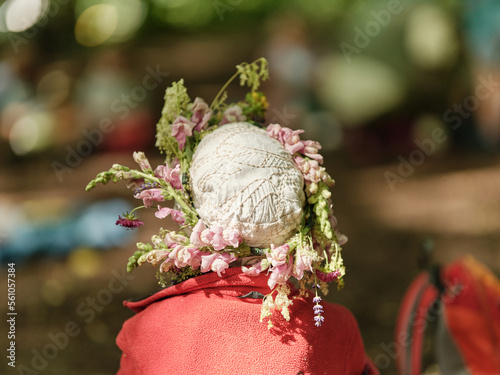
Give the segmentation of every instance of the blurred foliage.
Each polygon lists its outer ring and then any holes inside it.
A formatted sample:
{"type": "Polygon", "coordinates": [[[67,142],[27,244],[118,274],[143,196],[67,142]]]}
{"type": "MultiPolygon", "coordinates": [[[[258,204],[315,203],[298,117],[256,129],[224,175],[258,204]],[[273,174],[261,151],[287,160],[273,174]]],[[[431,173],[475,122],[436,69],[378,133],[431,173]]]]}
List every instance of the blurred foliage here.
{"type": "MultiPolygon", "coordinates": [[[[75,37],[76,25],[87,18],[87,32],[93,28],[98,31],[103,27],[102,21],[108,29],[116,25],[112,33],[103,43],[112,44],[127,42],[147,42],[147,37],[159,34],[228,33],[240,30],[262,29],[266,19],[281,13],[291,13],[300,14],[309,25],[311,31],[329,37],[331,30],[342,30],[342,28],[351,28],[353,23],[366,21],[372,9],[382,8],[395,1],[403,7],[412,6],[426,1],[418,0],[376,0],[372,1],[360,0],[308,0],[276,0],[272,1],[258,0],[103,0],[6,0],[0,7],[0,43],[3,47],[22,44],[27,40],[36,39],[44,44],[44,50],[53,52],[73,49],[79,45],[75,37]],[[8,26],[10,17],[15,17],[14,12],[9,12],[9,8],[14,8],[19,7],[41,7],[41,13],[27,15],[24,24],[32,22],[33,26],[14,34],[8,26]]],[[[446,8],[447,12],[457,12],[461,6],[461,0],[441,0],[434,3],[446,8]]]]}

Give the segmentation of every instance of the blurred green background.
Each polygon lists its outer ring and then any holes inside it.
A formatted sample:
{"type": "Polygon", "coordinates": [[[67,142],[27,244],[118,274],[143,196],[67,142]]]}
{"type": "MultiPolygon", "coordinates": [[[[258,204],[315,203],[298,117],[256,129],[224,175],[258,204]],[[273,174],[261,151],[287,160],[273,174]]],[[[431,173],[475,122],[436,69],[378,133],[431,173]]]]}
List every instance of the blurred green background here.
{"type": "MultiPolygon", "coordinates": [[[[113,342],[124,320],[133,314],[122,307],[121,300],[141,297],[159,289],[152,269],[145,267],[127,278],[121,275],[137,241],[146,241],[158,230],[152,216],[141,217],[147,225],[134,233],[114,226],[117,217],[134,203],[123,185],[107,186],[85,194],[86,183],[116,162],[132,165],[132,151],[143,150],[155,164],[163,160],[154,146],[155,125],[160,115],[165,87],[183,77],[192,99],[199,95],[209,103],[239,63],[263,56],[270,62],[270,79],[263,88],[269,98],[268,122],[306,130],[306,138],[321,142],[327,170],[337,182],[332,200],[341,231],[350,238],[343,252],[348,274],[344,291],[329,294],[329,301],[345,304],[357,316],[367,351],[384,374],[394,374],[396,354],[391,345],[398,306],[407,285],[417,274],[422,241],[433,239],[435,262],[448,262],[468,252],[499,273],[500,179],[498,148],[500,144],[500,3],[496,1],[328,0],[12,0],[0,2],[0,250],[2,295],[7,295],[6,263],[16,262],[16,370],[1,363],[2,373],[19,373],[21,365],[43,374],[114,374],[118,368],[120,352],[113,342]]],[[[229,89],[229,101],[239,101],[244,93],[235,85],[229,89]]],[[[427,373],[437,373],[429,354],[427,373]]],[[[8,342],[3,330],[0,345],[4,353],[8,342]]],[[[1,304],[0,311],[7,313],[7,303],[1,304]]]]}

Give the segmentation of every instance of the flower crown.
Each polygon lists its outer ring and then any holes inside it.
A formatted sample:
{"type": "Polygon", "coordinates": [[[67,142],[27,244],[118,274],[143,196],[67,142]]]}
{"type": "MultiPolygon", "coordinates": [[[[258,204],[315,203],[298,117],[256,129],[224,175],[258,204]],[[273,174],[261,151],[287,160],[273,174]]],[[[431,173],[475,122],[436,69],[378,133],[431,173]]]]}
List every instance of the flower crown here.
{"type": "MultiPolygon", "coordinates": [[[[323,158],[318,152],[320,144],[314,141],[299,139],[304,130],[294,130],[274,124],[264,127],[265,116],[268,105],[265,95],[258,91],[261,82],[268,78],[267,60],[261,58],[249,64],[243,63],[236,67],[237,71],[223,87],[209,107],[200,97],[191,102],[183,81],[175,82],[166,90],[162,115],[157,125],[156,145],[166,156],[166,164],[153,169],[143,152],[134,152],[133,157],[141,169],[132,169],[115,163],[109,171],[102,172],[85,187],[88,192],[99,183],[127,181],[127,187],[133,190],[135,199],[142,200],[142,205],[118,218],[116,224],[129,229],[136,228],[144,224],[135,216],[135,211],[141,208],[156,208],[155,216],[160,220],[169,216],[180,226],[177,231],[160,228],[158,234],[153,236],[150,243],[137,243],[138,250],[128,259],[127,272],[145,263],[158,267],[157,277],[163,288],[169,283],[177,283],[210,271],[217,272],[220,277],[231,264],[237,261],[246,275],[268,274],[268,286],[273,291],[263,299],[261,321],[271,316],[272,308],[280,311],[285,319],[289,321],[289,306],[294,302],[289,299],[290,290],[287,283],[293,276],[298,282],[301,295],[307,294],[310,286],[314,291],[314,319],[317,326],[323,323],[321,300],[317,290],[328,294],[328,283],[335,282],[340,290],[344,283],[345,269],[341,255],[341,247],[348,239],[336,230],[337,223],[332,211],[330,188],[335,184],[322,166],[323,158]],[[217,225],[207,226],[196,211],[192,200],[190,182],[190,167],[196,147],[204,137],[222,125],[243,121],[265,129],[268,136],[280,142],[291,156],[303,178],[306,201],[300,223],[294,234],[283,243],[271,244],[266,248],[257,248],[246,245],[237,229],[217,225]],[[251,90],[241,102],[226,105],[227,94],[225,90],[232,81],[239,77],[241,86],[246,86],[251,90]],[[160,204],[167,201],[174,201],[174,209],[160,204]]],[[[268,326],[273,326],[268,318],[268,326]]]]}

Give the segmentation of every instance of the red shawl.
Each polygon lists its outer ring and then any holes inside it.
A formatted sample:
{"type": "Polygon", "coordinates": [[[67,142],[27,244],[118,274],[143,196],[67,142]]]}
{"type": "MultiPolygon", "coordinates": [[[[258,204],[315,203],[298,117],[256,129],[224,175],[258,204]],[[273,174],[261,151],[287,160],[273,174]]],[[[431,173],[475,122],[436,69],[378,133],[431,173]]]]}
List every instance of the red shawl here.
{"type": "MultiPolygon", "coordinates": [[[[240,298],[253,291],[265,295],[270,293],[265,274],[254,277],[247,276],[238,268],[229,268],[221,278],[215,273],[205,274],[160,291],[153,295],[138,302],[123,303],[138,314],[125,322],[116,342],[123,352],[118,375],[165,375],[180,374],[228,375],[245,374],[314,375],[325,374],[346,375],[379,374],[365,354],[362,340],[356,321],[350,312],[341,306],[323,302],[325,320],[321,327],[315,327],[312,298],[295,298],[290,309],[291,320],[287,323],[278,311],[273,312],[272,321],[275,327],[269,330],[266,323],[259,322],[262,300],[250,297],[240,298]]],[[[298,295],[294,288],[290,298],[298,295]]]]}

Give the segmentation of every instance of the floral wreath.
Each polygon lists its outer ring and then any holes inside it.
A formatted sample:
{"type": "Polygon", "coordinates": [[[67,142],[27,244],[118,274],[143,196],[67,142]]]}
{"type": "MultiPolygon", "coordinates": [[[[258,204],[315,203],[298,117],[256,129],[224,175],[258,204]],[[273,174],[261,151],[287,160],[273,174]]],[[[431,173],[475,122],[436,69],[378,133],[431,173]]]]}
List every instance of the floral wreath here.
{"type": "MultiPolygon", "coordinates": [[[[157,208],[155,215],[159,220],[170,216],[179,226],[178,232],[160,228],[157,235],[152,236],[151,243],[137,243],[138,250],[130,257],[127,266],[128,273],[146,262],[158,267],[157,278],[163,287],[212,271],[221,276],[230,264],[239,260],[244,273],[253,276],[266,272],[271,293],[264,296],[260,320],[270,317],[273,309],[280,311],[285,319],[289,321],[289,306],[294,302],[289,299],[290,289],[287,283],[293,276],[298,282],[301,296],[307,294],[310,286],[314,291],[313,305],[315,325],[320,326],[324,320],[319,290],[326,295],[329,283],[336,282],[338,289],[343,288],[345,271],[341,254],[341,247],[348,238],[336,231],[337,221],[333,215],[330,189],[335,183],[322,166],[323,158],[318,152],[321,147],[318,142],[299,139],[304,130],[294,130],[274,124],[264,127],[265,116],[268,103],[264,94],[258,91],[261,82],[268,78],[267,62],[263,57],[251,63],[242,63],[236,67],[237,71],[223,87],[209,107],[200,97],[191,102],[182,79],[166,89],[164,106],[157,126],[156,145],[166,156],[166,163],[153,169],[143,152],[134,152],[133,157],[141,169],[132,169],[115,163],[108,171],[99,173],[86,187],[87,192],[100,183],[127,181],[127,187],[134,191],[134,198],[141,200],[144,204],[118,218],[116,224],[131,230],[145,224],[134,214],[139,208],[157,208]],[[207,228],[195,209],[190,195],[189,170],[194,151],[203,137],[221,125],[244,121],[265,129],[269,136],[279,141],[292,156],[295,163],[303,176],[306,199],[302,220],[296,231],[285,243],[278,246],[271,244],[269,248],[251,248],[242,241],[238,230],[214,225],[207,228]],[[238,76],[241,86],[247,86],[250,90],[243,101],[226,105],[226,88],[238,76]],[[174,200],[174,208],[164,207],[158,203],[174,200]]],[[[271,319],[267,326],[272,327],[271,319]]]]}

